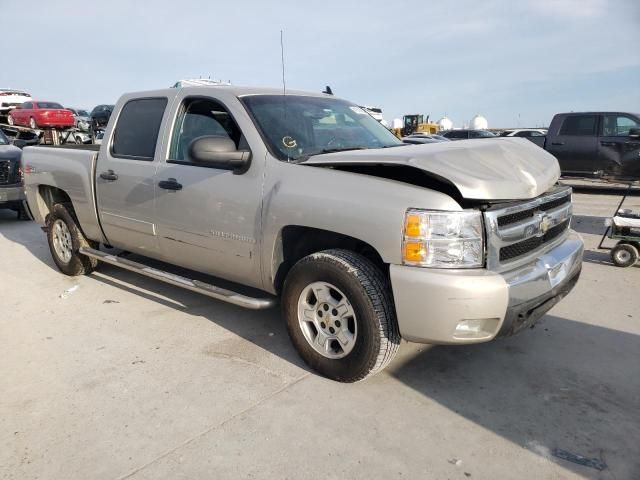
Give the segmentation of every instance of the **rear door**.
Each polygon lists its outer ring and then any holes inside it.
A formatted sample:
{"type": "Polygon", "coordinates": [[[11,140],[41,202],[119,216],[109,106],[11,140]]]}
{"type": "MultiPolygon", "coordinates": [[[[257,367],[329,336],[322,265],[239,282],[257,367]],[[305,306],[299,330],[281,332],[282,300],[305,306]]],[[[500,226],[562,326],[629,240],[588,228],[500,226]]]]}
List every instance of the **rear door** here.
{"type": "Polygon", "coordinates": [[[546,149],[557,158],[563,175],[574,176],[599,176],[598,147],[598,135],[597,137],[599,114],[570,114],[565,117],[557,134],[547,136],[546,149]]]}
{"type": "Polygon", "coordinates": [[[257,287],[260,278],[259,269],[258,241],[260,229],[263,161],[254,157],[248,171],[240,173],[215,168],[209,165],[196,163],[190,157],[189,146],[194,139],[208,135],[228,136],[240,149],[249,149],[242,131],[225,103],[218,98],[189,95],[181,90],[175,104],[175,111],[172,115],[173,127],[164,161],[160,162],[156,176],[156,227],[162,256],[165,261],[230,280],[247,284],[255,281],[257,287]]]}
{"type": "Polygon", "coordinates": [[[634,115],[619,113],[621,114],[603,114],[598,149],[599,164],[607,176],[620,177],[640,177],[640,140],[629,137],[631,129],[640,129],[640,119],[634,115]]]}
{"type": "Polygon", "coordinates": [[[157,164],[156,151],[168,101],[167,97],[131,98],[124,105],[120,111],[108,144],[102,147],[97,163],[96,180],[97,201],[101,225],[110,244],[123,249],[154,257],[158,255],[158,246],[153,218],[154,214],[155,172],[157,164]]]}

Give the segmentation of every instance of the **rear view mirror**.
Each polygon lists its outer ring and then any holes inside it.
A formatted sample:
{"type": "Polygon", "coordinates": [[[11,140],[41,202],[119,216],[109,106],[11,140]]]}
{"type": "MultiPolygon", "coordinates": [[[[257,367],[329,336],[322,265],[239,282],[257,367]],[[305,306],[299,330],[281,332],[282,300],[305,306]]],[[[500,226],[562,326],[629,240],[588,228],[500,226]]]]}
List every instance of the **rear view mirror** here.
{"type": "Polygon", "coordinates": [[[629,136],[630,138],[639,139],[640,137],[640,128],[631,128],[629,131],[629,136]]]}
{"type": "Polygon", "coordinates": [[[232,170],[238,173],[244,173],[250,164],[251,152],[247,150],[238,150],[235,144],[230,138],[223,136],[213,136],[207,136],[199,137],[193,140],[189,146],[189,155],[194,162],[221,169],[228,170],[232,170]]]}

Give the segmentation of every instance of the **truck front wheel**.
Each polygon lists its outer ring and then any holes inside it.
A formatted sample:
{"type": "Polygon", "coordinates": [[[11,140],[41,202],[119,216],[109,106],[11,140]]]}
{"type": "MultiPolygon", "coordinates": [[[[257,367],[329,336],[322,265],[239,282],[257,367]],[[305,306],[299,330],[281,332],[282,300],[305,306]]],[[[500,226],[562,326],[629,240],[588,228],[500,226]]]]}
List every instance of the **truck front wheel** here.
{"type": "Polygon", "coordinates": [[[399,347],[400,339],[392,296],[388,282],[382,271],[365,257],[347,250],[333,249],[312,254],[302,259],[294,265],[285,280],[282,298],[283,310],[290,338],[301,357],[313,369],[331,379],[343,382],[355,382],[381,371],[394,357],[399,347]]]}
{"type": "Polygon", "coordinates": [[[85,256],[79,253],[79,249],[84,246],[92,246],[80,230],[74,218],[65,204],[55,204],[49,216],[47,224],[47,237],[50,250],[54,261],[59,269],[67,275],[74,276],[91,273],[97,267],[97,260],[85,256]]]}

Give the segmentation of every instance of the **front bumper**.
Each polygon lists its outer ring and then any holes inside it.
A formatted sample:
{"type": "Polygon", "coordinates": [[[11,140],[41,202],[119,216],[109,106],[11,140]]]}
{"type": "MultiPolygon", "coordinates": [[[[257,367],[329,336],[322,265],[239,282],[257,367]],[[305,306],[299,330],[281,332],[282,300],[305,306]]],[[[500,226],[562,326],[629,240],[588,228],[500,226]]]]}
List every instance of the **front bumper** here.
{"type": "Polygon", "coordinates": [[[444,344],[459,344],[485,342],[499,336],[513,334],[533,324],[570,291],[576,283],[581,270],[583,249],[583,242],[577,234],[570,232],[566,239],[554,248],[528,263],[513,270],[499,273],[486,270],[443,270],[394,265],[389,268],[400,331],[403,339],[421,343],[444,344]]]}
{"type": "Polygon", "coordinates": [[[0,208],[17,208],[26,200],[24,186],[20,184],[21,185],[3,186],[0,185],[0,208]]]}

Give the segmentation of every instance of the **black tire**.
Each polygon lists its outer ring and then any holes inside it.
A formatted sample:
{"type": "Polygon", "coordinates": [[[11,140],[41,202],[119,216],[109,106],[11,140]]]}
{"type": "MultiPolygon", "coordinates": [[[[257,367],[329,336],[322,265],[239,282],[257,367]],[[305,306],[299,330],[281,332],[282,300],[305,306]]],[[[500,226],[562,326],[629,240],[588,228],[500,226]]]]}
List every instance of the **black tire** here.
{"type": "Polygon", "coordinates": [[[625,268],[633,265],[637,262],[640,255],[637,248],[630,244],[622,243],[618,243],[611,251],[611,258],[613,262],[616,266],[625,268]]]}
{"type": "Polygon", "coordinates": [[[32,219],[31,218],[25,206],[21,205],[17,211],[18,220],[28,221],[32,219]]]}
{"type": "Polygon", "coordinates": [[[65,274],[71,276],[76,276],[90,273],[97,267],[98,261],[81,254],[78,252],[81,247],[86,247],[97,248],[97,244],[88,240],[80,230],[74,215],[72,214],[73,210],[71,204],[55,204],[48,218],[47,225],[47,238],[52,257],[58,268],[65,274]],[[72,247],[70,259],[66,261],[57,253],[54,247],[54,236],[53,232],[56,221],[62,221],[66,226],[70,234],[72,247]]]}
{"type": "Polygon", "coordinates": [[[382,271],[365,257],[350,251],[338,249],[334,249],[315,253],[303,258],[293,266],[286,278],[283,289],[282,302],[283,313],[287,323],[288,332],[294,346],[306,364],[319,373],[331,379],[342,382],[354,382],[362,380],[384,369],[396,355],[401,340],[398,328],[393,300],[389,283],[382,271]],[[304,289],[315,282],[328,282],[344,293],[354,311],[358,332],[352,348],[345,357],[337,359],[327,358],[316,351],[306,339],[298,319],[298,302],[304,289]]]}

